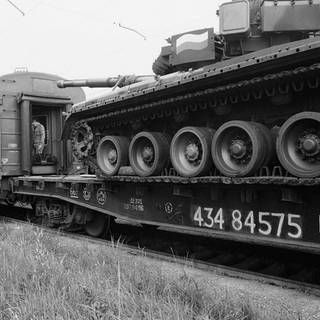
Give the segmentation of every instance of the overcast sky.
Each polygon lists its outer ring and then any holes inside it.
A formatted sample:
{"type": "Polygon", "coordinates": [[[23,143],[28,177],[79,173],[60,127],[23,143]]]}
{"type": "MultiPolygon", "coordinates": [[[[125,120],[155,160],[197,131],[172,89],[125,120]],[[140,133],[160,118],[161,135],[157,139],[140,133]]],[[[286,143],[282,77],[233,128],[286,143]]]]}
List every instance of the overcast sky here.
{"type": "Polygon", "coordinates": [[[68,79],[77,78],[87,78],[115,76],[121,74],[151,74],[153,62],[160,52],[160,47],[166,44],[165,39],[174,34],[207,27],[213,27],[218,33],[218,18],[215,13],[220,3],[228,1],[216,0],[156,0],[64,0],[12,0],[25,14],[24,16],[6,0],[0,0],[0,34],[1,46],[0,65],[1,75],[13,72],[16,67],[25,67],[30,71],[36,71],[56,74],[68,79]],[[144,35],[146,39],[136,33],[120,27],[119,23],[125,27],[134,29],[144,35]]]}

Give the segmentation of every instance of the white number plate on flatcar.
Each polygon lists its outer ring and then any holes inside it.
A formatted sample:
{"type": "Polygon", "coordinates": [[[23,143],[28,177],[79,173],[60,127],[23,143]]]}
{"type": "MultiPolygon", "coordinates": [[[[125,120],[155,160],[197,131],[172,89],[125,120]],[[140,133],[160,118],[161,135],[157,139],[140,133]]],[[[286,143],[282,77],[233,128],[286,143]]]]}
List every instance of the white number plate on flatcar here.
{"type": "Polygon", "coordinates": [[[298,239],[303,238],[302,217],[298,214],[271,212],[255,212],[252,210],[248,211],[234,210],[229,210],[221,208],[215,209],[214,208],[197,206],[195,208],[192,216],[194,225],[207,228],[218,230],[241,232],[259,235],[281,237],[285,238],[298,239]]]}

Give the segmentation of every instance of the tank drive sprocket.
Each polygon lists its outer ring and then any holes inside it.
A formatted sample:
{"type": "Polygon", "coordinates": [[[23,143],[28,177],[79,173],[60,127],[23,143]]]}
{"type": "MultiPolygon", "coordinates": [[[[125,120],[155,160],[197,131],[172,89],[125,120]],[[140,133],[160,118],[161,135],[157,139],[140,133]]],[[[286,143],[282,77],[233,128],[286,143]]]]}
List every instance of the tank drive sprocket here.
{"type": "Polygon", "coordinates": [[[74,155],[75,160],[81,160],[87,157],[89,153],[92,148],[94,141],[94,136],[91,128],[87,123],[82,121],[83,122],[79,122],[74,126],[73,127],[70,136],[72,147],[73,157],[74,155]]]}

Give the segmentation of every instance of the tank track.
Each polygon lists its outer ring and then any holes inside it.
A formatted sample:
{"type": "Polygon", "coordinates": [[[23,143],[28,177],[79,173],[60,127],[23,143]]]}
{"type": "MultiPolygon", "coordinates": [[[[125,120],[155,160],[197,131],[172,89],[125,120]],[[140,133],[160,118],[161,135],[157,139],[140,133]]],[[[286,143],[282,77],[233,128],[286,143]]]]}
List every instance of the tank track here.
{"type": "MultiPolygon", "coordinates": [[[[237,103],[254,101],[281,95],[286,95],[292,92],[298,93],[302,92],[306,89],[318,89],[320,85],[320,62],[309,66],[296,68],[262,76],[227,84],[222,86],[195,91],[191,93],[178,95],[168,98],[162,98],[152,102],[138,104],[133,107],[126,107],[81,120],[76,123],[78,125],[85,120],[86,123],[104,120],[104,129],[120,128],[136,121],[145,121],[161,119],[168,117],[183,115],[212,108],[213,109],[228,106],[236,106],[237,103]]],[[[299,178],[291,176],[285,169],[278,165],[271,167],[262,167],[253,177],[225,177],[217,170],[210,172],[210,176],[204,176],[191,178],[179,177],[173,168],[165,169],[161,174],[161,176],[151,177],[127,176],[123,175],[115,176],[106,176],[98,168],[96,161],[93,157],[88,157],[85,162],[89,167],[101,177],[109,181],[130,182],[140,183],[147,182],[192,184],[197,183],[222,184],[266,184],[300,186],[314,186],[320,184],[320,178],[299,178]]]]}
{"type": "Polygon", "coordinates": [[[101,175],[105,180],[112,181],[124,182],[137,183],[163,183],[186,184],[221,184],[228,185],[232,184],[237,185],[276,185],[299,186],[316,186],[320,185],[320,178],[300,178],[284,176],[265,176],[243,177],[208,176],[188,178],[176,176],[155,176],[149,177],[127,176],[107,176],[101,175]]]}
{"type": "MultiPolygon", "coordinates": [[[[250,80],[243,80],[225,85],[174,96],[169,98],[162,98],[152,102],[146,103],[139,103],[132,107],[122,107],[121,109],[108,111],[101,114],[83,119],[81,121],[91,122],[99,120],[108,120],[105,123],[105,128],[111,128],[125,126],[132,122],[132,115],[135,114],[134,119],[143,121],[159,119],[175,115],[192,113],[210,108],[216,108],[228,105],[234,105],[240,102],[247,102],[251,99],[256,100],[262,99],[266,97],[272,97],[279,94],[283,95],[287,94],[291,91],[296,92],[301,92],[306,88],[315,89],[319,88],[320,82],[320,62],[310,66],[304,67],[299,67],[292,70],[287,70],[276,73],[271,73],[264,76],[251,78],[250,80]],[[143,116],[140,112],[144,112],[143,116]]],[[[100,107],[106,105],[105,101],[95,103],[94,107],[100,107]]],[[[86,109],[91,107],[89,104],[86,109]]]]}

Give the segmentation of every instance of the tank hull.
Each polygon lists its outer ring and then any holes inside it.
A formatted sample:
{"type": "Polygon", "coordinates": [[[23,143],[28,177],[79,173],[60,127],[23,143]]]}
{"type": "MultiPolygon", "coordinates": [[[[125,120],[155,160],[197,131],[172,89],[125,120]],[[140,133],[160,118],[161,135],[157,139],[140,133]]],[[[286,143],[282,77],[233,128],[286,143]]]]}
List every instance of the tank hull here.
{"type": "Polygon", "coordinates": [[[201,95],[201,90],[205,94],[209,94],[208,100],[215,100],[215,96],[223,99],[221,104],[232,103],[232,101],[223,101],[225,95],[230,96],[230,91],[239,90],[251,84],[259,83],[262,88],[277,82],[277,78],[286,77],[288,73],[298,73],[302,67],[309,67],[319,62],[320,44],[320,36],[310,39],[293,42],[269,48],[209,65],[202,68],[186,72],[178,72],[160,77],[156,80],[145,82],[122,88],[106,95],[74,105],[66,123],[66,131],[75,121],[98,118],[114,118],[120,115],[128,114],[133,115],[138,111],[147,109],[157,111],[166,107],[173,108],[172,103],[180,102],[185,104],[193,102],[195,97],[201,95]]]}
{"type": "MultiPolygon", "coordinates": [[[[309,129],[308,118],[316,119],[320,110],[320,97],[318,93],[320,63],[319,59],[320,47],[320,38],[316,37],[278,46],[221,62],[188,72],[179,72],[161,77],[154,81],[142,82],[125,87],[101,97],[74,105],[64,127],[64,136],[68,137],[77,125],[85,122],[94,132],[97,146],[103,136],[121,136],[131,140],[142,132],[160,132],[168,136],[172,149],[177,147],[180,151],[172,150],[166,165],[156,175],[182,175],[188,177],[205,175],[222,176],[271,176],[281,168],[281,174],[307,178],[318,177],[320,170],[320,163],[318,157],[320,150],[319,120],[315,120],[309,129]],[[293,139],[290,129],[284,144],[276,142],[279,138],[279,128],[285,125],[285,121],[298,114],[301,119],[303,130],[295,130],[293,139]],[[187,169],[179,170],[177,163],[183,164],[187,169]],[[186,138],[176,135],[187,130],[186,138]],[[207,170],[193,170],[199,165],[207,170]],[[289,157],[280,157],[285,152],[289,153],[289,157]],[[207,133],[196,134],[196,130],[207,133]],[[286,152],[287,142],[290,146],[286,152]],[[177,158],[185,157],[181,161],[177,158]],[[204,134],[208,137],[203,140],[204,134]],[[175,141],[179,142],[173,146],[175,141]]],[[[82,160],[91,168],[91,172],[102,176],[109,176],[100,171],[95,159],[96,148],[92,147],[91,155],[82,160]]],[[[151,141],[132,151],[145,162],[143,155],[151,141]]],[[[136,171],[135,175],[142,176],[147,175],[136,171]]]]}

